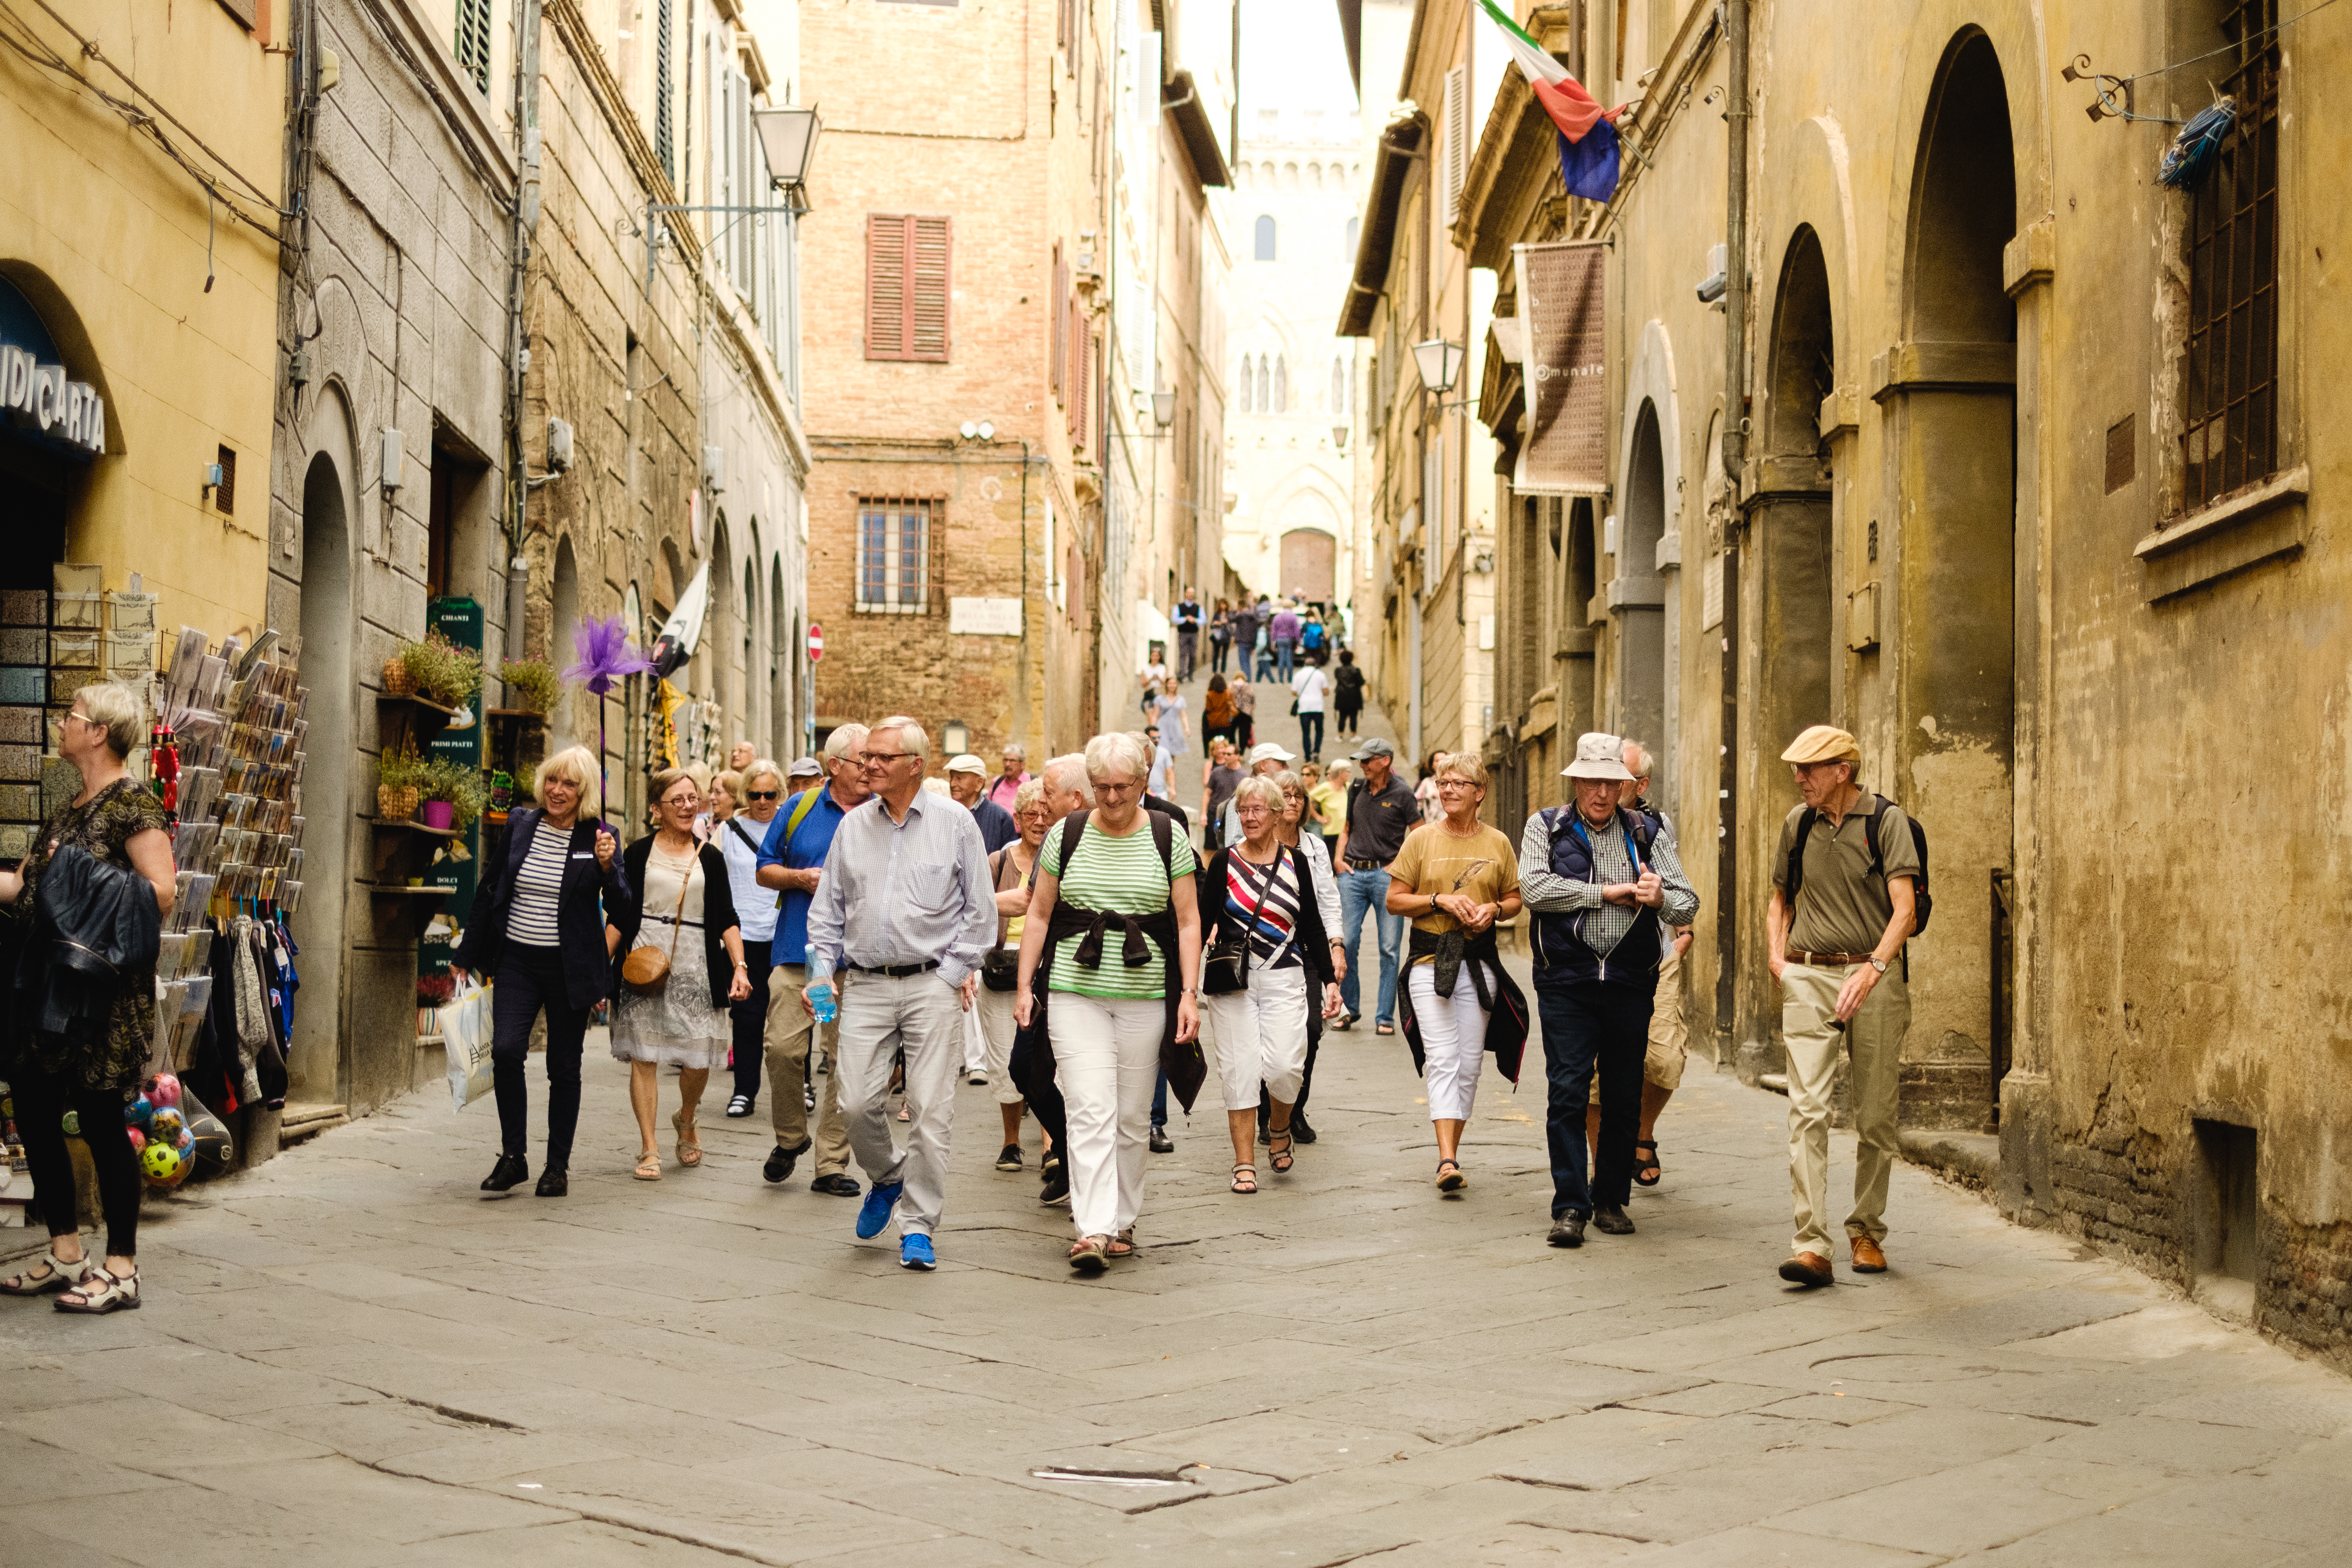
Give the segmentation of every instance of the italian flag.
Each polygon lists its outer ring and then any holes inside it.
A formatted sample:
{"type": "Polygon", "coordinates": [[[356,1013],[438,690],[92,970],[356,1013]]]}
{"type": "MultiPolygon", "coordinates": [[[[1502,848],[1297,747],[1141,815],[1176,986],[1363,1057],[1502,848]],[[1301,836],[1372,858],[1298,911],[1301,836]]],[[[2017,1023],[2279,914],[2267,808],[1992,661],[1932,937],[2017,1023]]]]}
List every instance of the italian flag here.
{"type": "Polygon", "coordinates": [[[1605,110],[1559,63],[1519,27],[1496,0],[1477,0],[1481,7],[1498,28],[1538,100],[1556,126],[1563,181],[1569,194],[1604,203],[1613,195],[1620,181],[1620,149],[1615,122],[1625,106],[1605,110]]]}

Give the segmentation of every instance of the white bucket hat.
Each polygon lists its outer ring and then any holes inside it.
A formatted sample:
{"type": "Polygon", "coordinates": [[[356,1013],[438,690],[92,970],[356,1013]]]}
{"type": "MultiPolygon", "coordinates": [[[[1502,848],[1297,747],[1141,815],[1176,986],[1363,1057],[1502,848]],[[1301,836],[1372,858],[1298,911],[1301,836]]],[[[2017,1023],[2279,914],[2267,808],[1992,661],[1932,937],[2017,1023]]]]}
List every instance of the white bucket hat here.
{"type": "Polygon", "coordinates": [[[1562,773],[1562,776],[1581,779],[1629,782],[1634,778],[1622,762],[1623,742],[1617,735],[1591,731],[1579,737],[1575,759],[1562,773]]]}
{"type": "Polygon", "coordinates": [[[1276,742],[1266,742],[1255,745],[1247,755],[1247,764],[1253,768],[1262,762],[1272,760],[1282,762],[1286,764],[1296,760],[1295,756],[1276,742]]]}

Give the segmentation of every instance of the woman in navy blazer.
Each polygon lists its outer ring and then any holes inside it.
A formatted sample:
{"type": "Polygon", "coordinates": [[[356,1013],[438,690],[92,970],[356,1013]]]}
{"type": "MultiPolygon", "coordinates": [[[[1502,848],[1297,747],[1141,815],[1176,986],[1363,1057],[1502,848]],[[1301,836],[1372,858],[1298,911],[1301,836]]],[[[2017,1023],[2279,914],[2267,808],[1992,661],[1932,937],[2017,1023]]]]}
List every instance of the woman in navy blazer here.
{"type": "Polygon", "coordinates": [[[605,910],[630,902],[626,874],[616,855],[616,838],[597,817],[599,773],[593,754],[575,746],[545,760],[537,772],[534,787],[542,806],[513,811],[503,839],[485,847],[476,896],[451,968],[461,987],[470,972],[497,976],[493,1003],[493,1080],[502,1134],[502,1152],[482,1191],[501,1194],[527,1179],[528,1100],[526,1069],[531,1027],[542,1006],[547,1016],[548,1144],[537,1194],[560,1197],[568,1192],[568,1163],[579,1111],[583,1046],[589,1016],[610,994],[610,952],[605,935],[605,910]]]}

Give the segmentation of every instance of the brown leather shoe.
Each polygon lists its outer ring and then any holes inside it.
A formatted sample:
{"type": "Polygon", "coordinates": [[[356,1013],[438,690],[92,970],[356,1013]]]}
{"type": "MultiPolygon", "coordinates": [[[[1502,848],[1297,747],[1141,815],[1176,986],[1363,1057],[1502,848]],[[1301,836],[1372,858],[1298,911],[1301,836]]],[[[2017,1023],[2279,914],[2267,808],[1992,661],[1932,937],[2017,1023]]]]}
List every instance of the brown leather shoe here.
{"type": "Polygon", "coordinates": [[[1856,1272],[1874,1273],[1886,1271],[1888,1266],[1885,1256],[1878,1245],[1867,1237],[1851,1237],[1850,1247],[1852,1260],[1852,1266],[1856,1272]]]}
{"type": "Polygon", "coordinates": [[[1828,1286],[1834,1283],[1834,1275],[1831,1259],[1815,1253],[1807,1251],[1797,1253],[1780,1266],[1779,1274],[1781,1279],[1790,1282],[1810,1287],[1828,1286]]]}

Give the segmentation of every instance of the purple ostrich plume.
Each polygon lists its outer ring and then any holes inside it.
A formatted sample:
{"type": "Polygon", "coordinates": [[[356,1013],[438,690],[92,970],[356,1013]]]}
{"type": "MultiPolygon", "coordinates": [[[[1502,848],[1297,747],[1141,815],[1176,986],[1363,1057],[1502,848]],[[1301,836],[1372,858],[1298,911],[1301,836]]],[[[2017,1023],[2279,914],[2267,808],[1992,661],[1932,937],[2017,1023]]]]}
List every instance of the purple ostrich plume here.
{"type": "Polygon", "coordinates": [[[584,682],[588,690],[601,698],[609,694],[619,679],[650,670],[655,667],[627,642],[627,633],[624,618],[617,614],[604,620],[583,619],[574,631],[576,662],[562,671],[565,679],[584,682]]]}

